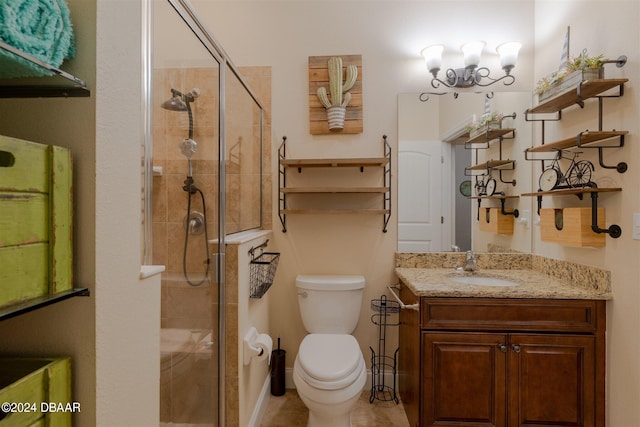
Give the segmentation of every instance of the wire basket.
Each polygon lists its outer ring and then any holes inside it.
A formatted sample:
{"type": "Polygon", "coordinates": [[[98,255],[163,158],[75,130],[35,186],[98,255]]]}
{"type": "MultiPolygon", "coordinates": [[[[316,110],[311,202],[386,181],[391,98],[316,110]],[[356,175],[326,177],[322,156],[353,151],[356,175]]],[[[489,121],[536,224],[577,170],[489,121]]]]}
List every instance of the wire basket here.
{"type": "Polygon", "coordinates": [[[263,297],[264,295],[271,286],[273,282],[279,260],[280,253],[274,252],[264,252],[250,261],[250,298],[258,299],[263,297]]]}

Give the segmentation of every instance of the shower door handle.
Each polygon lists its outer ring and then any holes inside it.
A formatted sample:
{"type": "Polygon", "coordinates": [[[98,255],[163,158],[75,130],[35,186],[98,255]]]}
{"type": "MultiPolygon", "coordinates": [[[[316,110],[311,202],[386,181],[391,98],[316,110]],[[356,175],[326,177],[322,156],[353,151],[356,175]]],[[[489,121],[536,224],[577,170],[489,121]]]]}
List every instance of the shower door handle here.
{"type": "Polygon", "coordinates": [[[225,253],[217,253],[213,252],[215,253],[211,253],[213,275],[212,280],[216,284],[220,285],[219,274],[221,266],[225,265],[224,258],[225,260],[225,253]]]}

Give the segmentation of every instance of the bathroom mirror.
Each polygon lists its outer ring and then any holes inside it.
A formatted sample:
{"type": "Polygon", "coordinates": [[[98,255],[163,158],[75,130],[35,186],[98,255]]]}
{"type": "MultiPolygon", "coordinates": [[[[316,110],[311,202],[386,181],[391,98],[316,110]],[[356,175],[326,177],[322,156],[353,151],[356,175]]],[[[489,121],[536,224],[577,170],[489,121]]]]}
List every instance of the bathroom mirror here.
{"type": "Polygon", "coordinates": [[[398,250],[404,252],[421,252],[458,250],[531,252],[531,226],[532,198],[518,195],[532,191],[533,162],[524,159],[524,150],[532,145],[532,123],[525,120],[524,111],[532,105],[531,92],[495,92],[477,93],[465,92],[456,94],[450,93],[441,95],[410,93],[398,94],[398,250]],[[469,125],[481,121],[486,112],[503,115],[497,126],[514,130],[500,138],[469,144],[469,125]],[[480,221],[487,221],[485,208],[503,208],[506,213],[518,209],[518,217],[508,215],[513,221],[513,234],[481,230],[480,221]],[[495,160],[512,160],[509,164],[500,168],[483,168],[487,163],[495,160]],[[494,194],[488,198],[487,189],[494,194]]]}

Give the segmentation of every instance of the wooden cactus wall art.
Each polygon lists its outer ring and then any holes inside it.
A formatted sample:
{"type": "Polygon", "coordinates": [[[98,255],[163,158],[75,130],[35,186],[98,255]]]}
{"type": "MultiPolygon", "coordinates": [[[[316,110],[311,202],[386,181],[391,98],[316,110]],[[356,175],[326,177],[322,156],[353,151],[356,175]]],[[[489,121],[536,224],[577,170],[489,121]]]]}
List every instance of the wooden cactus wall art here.
{"type": "Polygon", "coordinates": [[[363,129],[362,113],[363,109],[362,96],[362,55],[348,55],[344,56],[323,56],[309,57],[309,86],[310,134],[361,133],[363,129]]]}

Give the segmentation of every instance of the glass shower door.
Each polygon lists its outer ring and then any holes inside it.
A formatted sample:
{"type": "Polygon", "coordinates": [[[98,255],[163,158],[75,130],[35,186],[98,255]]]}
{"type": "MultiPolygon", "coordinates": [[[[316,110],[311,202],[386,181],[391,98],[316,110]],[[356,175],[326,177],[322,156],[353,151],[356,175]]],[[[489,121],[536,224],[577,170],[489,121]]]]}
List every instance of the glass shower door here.
{"type": "Polygon", "coordinates": [[[218,285],[221,281],[217,249],[210,245],[220,238],[220,207],[224,205],[224,195],[219,190],[221,169],[219,154],[221,149],[220,102],[221,59],[210,49],[192,20],[178,1],[154,0],[153,4],[152,83],[153,199],[152,233],[153,237],[153,263],[167,266],[162,278],[161,326],[160,425],[179,425],[217,426],[219,413],[219,330],[220,298],[218,285]]]}

